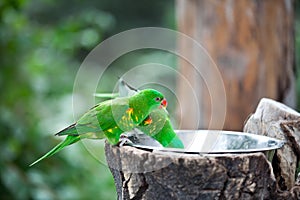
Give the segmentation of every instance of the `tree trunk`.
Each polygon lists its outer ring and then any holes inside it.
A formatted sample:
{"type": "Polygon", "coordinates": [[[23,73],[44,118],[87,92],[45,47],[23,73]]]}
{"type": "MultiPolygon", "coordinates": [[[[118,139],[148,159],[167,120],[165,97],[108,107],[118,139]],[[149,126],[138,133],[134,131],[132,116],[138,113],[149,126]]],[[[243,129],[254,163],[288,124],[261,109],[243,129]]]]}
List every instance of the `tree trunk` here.
{"type": "Polygon", "coordinates": [[[289,108],[281,104],[269,99],[263,99],[260,103],[255,113],[250,117],[245,126],[245,131],[275,137],[286,140],[286,144],[268,157],[271,162],[270,163],[263,152],[238,154],[231,153],[225,154],[206,154],[194,155],[181,153],[159,152],[161,151],[152,152],[128,146],[119,147],[106,144],[105,151],[108,165],[113,175],[119,199],[222,199],[291,199],[300,199],[300,176],[295,181],[296,173],[296,168],[300,168],[298,161],[300,158],[300,114],[289,108]]]}
{"type": "MultiPolygon", "coordinates": [[[[185,60],[180,59],[180,73],[184,76],[178,80],[178,89],[180,106],[178,112],[182,129],[191,128],[208,128],[234,130],[241,130],[244,122],[249,114],[253,112],[259,100],[263,97],[268,97],[286,103],[291,106],[295,104],[293,68],[294,62],[293,8],[293,0],[263,0],[259,1],[249,0],[228,0],[224,1],[212,0],[177,0],[177,7],[178,25],[179,31],[188,35],[200,43],[208,52],[220,71],[225,86],[226,96],[211,95],[211,91],[217,90],[219,86],[211,83],[208,79],[213,79],[217,77],[205,77],[196,75],[197,70],[203,71],[210,67],[200,62],[198,66],[193,66],[185,60]],[[217,110],[212,110],[212,106],[227,101],[227,109],[224,127],[209,125],[211,117],[217,110]],[[194,99],[195,94],[199,103],[191,103],[191,99],[194,99]],[[188,81],[192,88],[188,89],[184,79],[188,81]]],[[[181,53],[194,55],[197,60],[197,52],[179,39],[179,46],[181,53]]]]}
{"type": "Polygon", "coordinates": [[[106,155],[108,164],[113,175],[117,189],[118,199],[162,199],[166,200],[171,199],[269,199],[273,198],[276,192],[276,184],[270,164],[262,153],[245,154],[227,155],[229,154],[208,156],[174,154],[170,155],[146,151],[127,146],[125,147],[113,147],[106,143],[106,155]]]}

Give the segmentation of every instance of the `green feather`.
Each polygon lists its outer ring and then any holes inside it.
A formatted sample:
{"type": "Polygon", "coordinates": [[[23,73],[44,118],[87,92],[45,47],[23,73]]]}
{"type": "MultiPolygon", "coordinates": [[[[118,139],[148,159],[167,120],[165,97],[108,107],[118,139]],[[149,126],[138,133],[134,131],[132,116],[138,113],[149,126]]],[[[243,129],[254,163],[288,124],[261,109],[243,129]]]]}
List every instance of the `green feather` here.
{"type": "Polygon", "coordinates": [[[163,108],[158,108],[151,112],[149,116],[152,120],[152,124],[147,125],[144,120],[137,128],[139,129],[147,135],[153,138],[157,141],[163,146],[165,147],[176,148],[184,148],[184,146],[182,142],[179,137],[175,133],[169,118],[167,111],[163,108]]]}
{"type": "Polygon", "coordinates": [[[151,111],[159,107],[163,98],[163,95],[157,91],[152,89],[147,89],[141,91],[134,95],[129,97],[118,98],[102,102],[96,105],[81,117],[77,122],[55,134],[60,136],[67,135],[67,138],[45,155],[29,166],[31,166],[48,157],[58,152],[66,146],[74,143],[84,138],[95,139],[102,139],[106,138],[108,142],[114,145],[118,143],[121,134],[131,130],[137,126],[149,115],[151,111]]]}
{"type": "Polygon", "coordinates": [[[67,136],[67,138],[52,149],[40,158],[31,164],[30,163],[30,167],[34,165],[42,160],[55,154],[61,150],[65,147],[74,143],[80,140],[80,136],[73,136],[69,135],[71,136],[67,136]]]}
{"type": "MultiPolygon", "coordinates": [[[[165,109],[161,108],[162,109],[156,109],[149,114],[145,119],[137,128],[139,129],[147,135],[153,138],[158,141],[161,145],[165,147],[176,148],[184,148],[184,146],[182,142],[178,136],[176,135],[169,119],[168,113],[165,109]],[[151,118],[153,123],[149,124],[146,121],[147,121],[151,118]]],[[[119,91],[124,91],[122,92],[124,93],[120,92],[121,93],[123,97],[128,95],[129,93],[132,94],[137,92],[138,90],[133,88],[121,79],[119,85],[119,91]]],[[[110,97],[105,94],[99,94],[98,96],[106,97],[110,97]]]]}
{"type": "Polygon", "coordinates": [[[166,147],[173,148],[182,148],[183,150],[184,146],[180,138],[176,135],[175,135],[173,139],[171,141],[166,147]]]}

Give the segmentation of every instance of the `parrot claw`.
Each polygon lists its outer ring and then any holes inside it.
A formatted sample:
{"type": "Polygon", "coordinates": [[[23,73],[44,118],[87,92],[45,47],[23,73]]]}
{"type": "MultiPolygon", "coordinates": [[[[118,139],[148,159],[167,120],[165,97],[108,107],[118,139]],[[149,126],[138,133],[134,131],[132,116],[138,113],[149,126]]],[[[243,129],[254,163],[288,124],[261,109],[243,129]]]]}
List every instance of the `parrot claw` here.
{"type": "Polygon", "coordinates": [[[121,134],[119,141],[117,145],[117,146],[121,147],[128,144],[133,144],[131,140],[129,139],[127,135],[123,134],[121,134]]]}

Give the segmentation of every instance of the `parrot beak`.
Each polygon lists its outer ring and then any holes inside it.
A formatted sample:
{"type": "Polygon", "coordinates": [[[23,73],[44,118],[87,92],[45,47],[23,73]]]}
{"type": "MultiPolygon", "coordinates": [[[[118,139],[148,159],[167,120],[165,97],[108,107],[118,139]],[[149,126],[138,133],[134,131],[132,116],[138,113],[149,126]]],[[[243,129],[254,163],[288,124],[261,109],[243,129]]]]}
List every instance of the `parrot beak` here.
{"type": "Polygon", "coordinates": [[[161,102],[160,108],[166,108],[168,103],[167,102],[166,98],[165,100],[164,98],[161,102]]]}

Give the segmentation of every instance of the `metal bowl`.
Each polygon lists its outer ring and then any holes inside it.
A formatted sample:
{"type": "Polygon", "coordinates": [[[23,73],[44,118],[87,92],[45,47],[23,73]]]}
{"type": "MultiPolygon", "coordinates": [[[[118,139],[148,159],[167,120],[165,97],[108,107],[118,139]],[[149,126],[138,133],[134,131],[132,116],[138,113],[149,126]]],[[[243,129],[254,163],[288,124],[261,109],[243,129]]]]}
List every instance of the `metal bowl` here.
{"type": "Polygon", "coordinates": [[[284,141],[269,137],[260,135],[253,134],[242,132],[229,131],[213,130],[177,130],[176,132],[179,137],[182,141],[184,145],[185,149],[171,148],[166,148],[162,147],[159,143],[150,137],[144,134],[138,133],[131,134],[128,138],[131,142],[131,146],[144,149],[153,150],[176,152],[187,153],[214,153],[241,153],[258,152],[262,152],[276,149],[280,148],[284,145],[284,141]]]}

